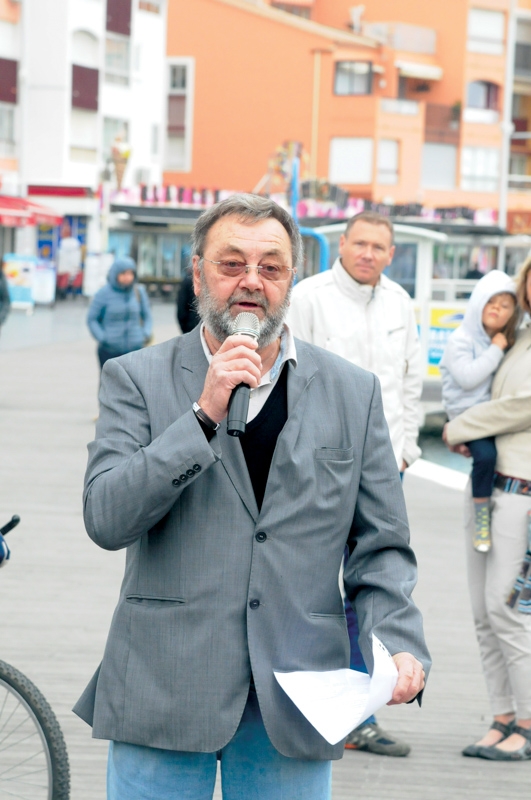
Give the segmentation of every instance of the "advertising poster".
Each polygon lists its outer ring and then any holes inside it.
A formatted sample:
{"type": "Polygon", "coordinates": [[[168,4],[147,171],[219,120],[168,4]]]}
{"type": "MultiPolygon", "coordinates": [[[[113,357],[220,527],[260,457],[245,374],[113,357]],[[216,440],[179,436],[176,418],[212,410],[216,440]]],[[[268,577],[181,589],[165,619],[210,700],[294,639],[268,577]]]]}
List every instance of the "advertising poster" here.
{"type": "Polygon", "coordinates": [[[440,307],[432,306],[430,309],[430,321],[428,338],[427,365],[427,377],[440,378],[440,372],[438,366],[443,354],[448,339],[450,335],[462,322],[465,310],[465,306],[457,307],[440,307]]]}
{"type": "Polygon", "coordinates": [[[33,283],[35,267],[37,259],[32,256],[26,256],[14,254],[6,254],[3,259],[4,267],[4,273],[6,277],[11,301],[14,308],[29,309],[33,308],[34,303],[33,294],[33,283]]]}

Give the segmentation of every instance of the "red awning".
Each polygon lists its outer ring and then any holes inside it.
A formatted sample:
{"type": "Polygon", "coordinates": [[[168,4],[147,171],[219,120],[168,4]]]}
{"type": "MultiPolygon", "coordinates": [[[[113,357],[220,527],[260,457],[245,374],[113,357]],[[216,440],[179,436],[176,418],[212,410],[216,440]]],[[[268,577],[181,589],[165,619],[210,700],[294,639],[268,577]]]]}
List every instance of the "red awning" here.
{"type": "Polygon", "coordinates": [[[40,224],[46,224],[55,226],[62,224],[63,216],[48,208],[21,197],[5,196],[0,196],[0,225],[8,227],[21,227],[40,224]]]}

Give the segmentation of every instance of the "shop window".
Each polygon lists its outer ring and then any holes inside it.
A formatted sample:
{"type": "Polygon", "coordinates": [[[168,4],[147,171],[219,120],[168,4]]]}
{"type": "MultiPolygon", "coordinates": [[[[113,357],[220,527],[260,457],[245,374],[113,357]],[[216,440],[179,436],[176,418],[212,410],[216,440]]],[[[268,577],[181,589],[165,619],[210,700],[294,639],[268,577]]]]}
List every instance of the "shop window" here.
{"type": "Polygon", "coordinates": [[[378,142],[377,167],[377,183],[383,185],[394,185],[398,183],[399,175],[399,144],[397,140],[383,139],[378,142]]]}
{"type": "Polygon", "coordinates": [[[130,81],[130,41],[127,37],[113,36],[107,36],[105,47],[105,82],[128,86],[130,81]]]}
{"type": "Polygon", "coordinates": [[[72,107],[94,111],[98,110],[99,70],[73,64],[72,67],[72,107]]]}
{"type": "Polygon", "coordinates": [[[106,23],[106,30],[117,34],[121,34],[129,37],[131,33],[131,8],[132,0],[107,0],[106,23]]]}
{"type": "Polygon", "coordinates": [[[193,87],[193,60],[187,58],[185,62],[170,64],[168,68],[167,121],[166,132],[166,144],[165,161],[167,169],[189,170],[191,166],[191,131],[193,87]]]}
{"type": "Polygon", "coordinates": [[[499,101],[499,87],[495,84],[484,81],[475,81],[468,84],[467,91],[467,107],[472,108],[497,110],[499,101]]]}
{"type": "Polygon", "coordinates": [[[129,124],[126,120],[114,118],[104,118],[103,125],[103,154],[104,160],[108,161],[111,157],[112,146],[114,141],[119,138],[124,142],[129,142],[129,124]]]}
{"type": "Polygon", "coordinates": [[[372,62],[350,61],[338,61],[335,66],[335,70],[334,91],[336,95],[364,95],[372,93],[372,62]]]}
{"type": "Polygon", "coordinates": [[[338,137],[331,140],[329,166],[329,181],[335,184],[368,184],[372,183],[373,143],[372,138],[356,137],[338,137]]]}
{"type": "Polygon", "coordinates": [[[384,270],[384,274],[404,288],[413,299],[415,297],[418,248],[417,244],[413,243],[397,243],[395,246],[395,251],[391,265],[384,270]]]}
{"type": "Polygon", "coordinates": [[[0,104],[0,158],[9,158],[15,156],[15,137],[14,133],[15,121],[15,108],[11,105],[4,105],[0,104]]]}
{"type": "Polygon", "coordinates": [[[17,104],[17,84],[18,62],[10,59],[0,58],[0,102],[17,104]]]}
{"type": "Polygon", "coordinates": [[[461,155],[461,188],[467,190],[491,192],[495,192],[498,188],[499,166],[499,150],[495,148],[469,147],[463,147],[461,155]]]}
{"type": "Polygon", "coordinates": [[[505,17],[504,12],[473,8],[469,10],[467,48],[468,52],[476,52],[497,55],[502,55],[504,51],[504,39],[505,17]]]}
{"type": "Polygon", "coordinates": [[[422,161],[421,183],[423,188],[438,189],[454,189],[456,181],[457,153],[457,149],[454,145],[434,143],[427,143],[423,144],[422,161]]]}

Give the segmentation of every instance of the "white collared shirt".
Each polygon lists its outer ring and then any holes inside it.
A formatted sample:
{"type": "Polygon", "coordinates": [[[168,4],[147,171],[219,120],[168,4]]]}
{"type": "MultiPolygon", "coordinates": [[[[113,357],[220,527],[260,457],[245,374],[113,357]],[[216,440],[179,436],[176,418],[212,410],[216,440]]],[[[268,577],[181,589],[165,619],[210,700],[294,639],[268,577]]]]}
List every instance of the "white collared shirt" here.
{"type": "MultiPolygon", "coordinates": [[[[288,325],[284,324],[284,326],[281,334],[280,351],[272,367],[262,377],[259,386],[255,389],[251,389],[247,422],[249,422],[257,416],[265,404],[277,381],[282,368],[286,361],[291,361],[295,366],[297,362],[296,350],[294,338],[288,325]]],[[[204,333],[204,323],[201,324],[200,333],[201,342],[204,352],[209,364],[211,363],[213,357],[208,347],[204,333]]]]}

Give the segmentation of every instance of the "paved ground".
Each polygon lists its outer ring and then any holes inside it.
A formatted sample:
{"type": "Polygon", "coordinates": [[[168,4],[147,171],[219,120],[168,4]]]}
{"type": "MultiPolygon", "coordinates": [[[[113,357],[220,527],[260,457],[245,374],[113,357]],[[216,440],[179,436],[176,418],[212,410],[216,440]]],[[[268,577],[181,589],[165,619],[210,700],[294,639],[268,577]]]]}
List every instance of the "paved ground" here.
{"type": "MultiPolygon", "coordinates": [[[[38,684],[53,705],[64,729],[71,758],[73,800],[104,800],[106,743],[92,741],[89,729],[69,711],[100,660],[121,577],[124,554],[100,551],[84,534],[80,498],[87,442],[92,438],[98,376],[93,344],[85,333],[83,300],[37,311],[32,317],[13,313],[0,338],[0,521],[18,512],[23,522],[9,537],[13,553],[11,564],[0,573],[2,620],[0,657],[22,669],[38,684]]],[[[499,800],[528,800],[531,786],[531,763],[503,765],[460,757],[460,748],[478,737],[490,719],[466,593],[461,535],[462,490],[462,475],[421,466],[404,481],[415,547],[419,558],[420,580],[415,597],[425,616],[427,636],[435,660],[422,711],[415,706],[386,708],[379,714],[381,723],[413,744],[412,754],[406,759],[390,759],[350,751],[334,767],[334,800],[499,800]]],[[[158,341],[175,334],[173,307],[161,305],[155,308],[158,341]]]]}

